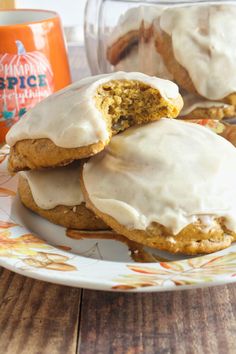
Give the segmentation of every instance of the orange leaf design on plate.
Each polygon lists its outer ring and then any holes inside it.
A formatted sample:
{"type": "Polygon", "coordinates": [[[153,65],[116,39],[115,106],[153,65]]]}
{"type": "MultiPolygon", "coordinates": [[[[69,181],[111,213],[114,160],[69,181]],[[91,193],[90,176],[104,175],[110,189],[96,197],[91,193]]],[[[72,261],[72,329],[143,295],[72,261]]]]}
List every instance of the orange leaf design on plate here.
{"type": "Polygon", "coordinates": [[[119,285],[112,286],[112,289],[117,290],[131,290],[136,288],[136,286],[123,284],[119,284],[119,285]]]}
{"type": "MultiPolygon", "coordinates": [[[[173,278],[172,280],[175,285],[177,286],[190,285],[194,285],[198,284],[198,279],[194,279],[190,277],[188,280],[188,278],[182,279],[177,279],[173,278]]],[[[204,282],[205,281],[211,282],[212,280],[212,278],[211,278],[207,277],[209,278],[204,278],[204,282]]]]}
{"type": "Polygon", "coordinates": [[[42,262],[39,260],[32,258],[26,258],[22,261],[30,266],[38,268],[41,268],[45,266],[44,262],[42,262]]]}
{"type": "Polygon", "coordinates": [[[4,161],[7,155],[4,155],[0,154],[0,164],[4,161]]]}
{"type": "Polygon", "coordinates": [[[6,231],[0,232],[0,256],[4,256],[4,257],[8,255],[10,257],[14,256],[31,255],[36,253],[38,252],[34,249],[42,248],[47,249],[51,249],[51,246],[48,245],[43,241],[37,237],[31,234],[26,234],[15,238],[11,237],[11,233],[8,228],[4,230],[6,231]]]}
{"type": "Polygon", "coordinates": [[[210,277],[212,277],[216,275],[226,274],[230,275],[230,274],[235,272],[236,268],[236,253],[230,253],[226,255],[221,255],[216,257],[212,256],[206,257],[201,257],[194,259],[188,260],[189,265],[193,268],[193,271],[188,273],[188,276],[192,278],[193,279],[195,279],[203,277],[206,279],[210,277]]]}
{"type": "Polygon", "coordinates": [[[70,259],[66,256],[58,254],[51,253],[37,252],[36,254],[28,258],[23,259],[23,262],[29,265],[30,266],[37,268],[42,268],[54,270],[65,271],[72,271],[78,269],[74,266],[66,263],[64,263],[70,259]]]}
{"type": "Polygon", "coordinates": [[[14,227],[19,225],[11,222],[3,221],[0,220],[0,228],[9,228],[14,227]]]}
{"type": "Polygon", "coordinates": [[[124,275],[119,278],[113,280],[119,284],[117,289],[126,289],[127,286],[127,290],[128,289],[144,287],[156,286],[161,284],[163,283],[163,279],[159,279],[159,278],[153,275],[149,276],[134,274],[130,274],[132,275],[124,275]]]}
{"type": "Polygon", "coordinates": [[[176,272],[182,272],[183,270],[183,266],[181,265],[177,262],[160,262],[160,265],[164,268],[172,270],[176,272]]]}
{"type": "Polygon", "coordinates": [[[51,248],[50,246],[45,243],[46,242],[37,237],[32,234],[25,234],[17,238],[10,240],[15,240],[16,243],[23,243],[29,245],[31,247],[39,247],[41,245],[48,246],[46,247],[51,248]]]}
{"type": "Polygon", "coordinates": [[[69,264],[63,263],[51,263],[46,266],[47,270],[48,269],[60,271],[73,271],[78,269],[74,266],[69,264]]]}
{"type": "Polygon", "coordinates": [[[128,265],[127,267],[131,270],[138,273],[147,274],[167,274],[167,271],[160,270],[155,268],[143,267],[132,265],[128,265]]]}
{"type": "Polygon", "coordinates": [[[205,257],[195,257],[197,258],[192,258],[187,260],[187,263],[193,268],[201,268],[206,262],[206,261],[205,257]]]}
{"type": "Polygon", "coordinates": [[[2,187],[0,187],[0,197],[2,197],[15,196],[16,194],[17,193],[13,191],[2,187]]]}
{"type": "Polygon", "coordinates": [[[229,253],[229,254],[221,256],[216,257],[211,259],[202,266],[204,268],[206,268],[214,266],[226,266],[226,265],[234,263],[236,266],[236,253],[229,253]]]}
{"type": "Polygon", "coordinates": [[[186,281],[184,280],[177,280],[173,279],[174,284],[177,286],[186,285],[186,281]]]}
{"type": "Polygon", "coordinates": [[[63,262],[68,260],[69,258],[65,256],[52,253],[41,252],[37,252],[36,255],[30,258],[28,258],[29,262],[32,262],[32,265],[34,262],[37,263],[39,262],[41,265],[45,265],[51,263],[55,261],[56,262],[63,262]]]}
{"type": "Polygon", "coordinates": [[[146,282],[148,281],[144,282],[138,283],[135,285],[138,287],[146,287],[153,286],[157,285],[157,283],[153,281],[154,282],[148,282],[150,281],[146,282]]]}
{"type": "Polygon", "coordinates": [[[1,231],[0,234],[0,244],[8,241],[9,238],[11,234],[10,230],[3,230],[5,231],[1,231]]]}
{"type": "Polygon", "coordinates": [[[49,253],[47,253],[47,257],[50,261],[55,262],[66,262],[69,258],[69,257],[59,254],[49,253]]]}

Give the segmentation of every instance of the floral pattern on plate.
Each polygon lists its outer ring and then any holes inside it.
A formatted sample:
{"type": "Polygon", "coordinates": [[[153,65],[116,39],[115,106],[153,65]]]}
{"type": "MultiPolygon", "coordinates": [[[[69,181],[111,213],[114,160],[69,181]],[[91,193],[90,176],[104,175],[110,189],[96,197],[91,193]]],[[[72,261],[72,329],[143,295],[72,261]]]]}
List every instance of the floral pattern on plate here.
{"type": "MultiPolygon", "coordinates": [[[[15,272],[34,278],[65,285],[101,290],[120,291],[131,291],[140,292],[184,289],[230,283],[236,281],[236,245],[214,254],[193,258],[175,259],[168,262],[164,261],[153,263],[134,263],[121,261],[106,261],[102,259],[95,259],[91,256],[85,257],[75,253],[70,245],[66,243],[68,239],[64,236],[63,243],[57,240],[57,231],[55,231],[55,245],[48,239],[47,232],[48,223],[37,216],[33,216],[42,227],[42,231],[36,235],[26,226],[26,220],[18,221],[18,217],[12,212],[17,188],[17,178],[9,175],[6,168],[9,149],[5,146],[0,151],[0,265],[15,272]]],[[[116,250],[116,244],[111,247],[116,250]]],[[[79,239],[73,241],[79,243],[79,239]]]]}
{"type": "Polygon", "coordinates": [[[236,277],[236,251],[228,254],[220,256],[214,256],[210,255],[206,256],[189,259],[185,261],[171,262],[159,262],[160,267],[159,269],[143,266],[129,265],[128,268],[136,273],[122,276],[115,280],[121,284],[115,286],[115,289],[134,289],[138,287],[143,287],[156,285],[163,286],[170,284],[174,286],[189,285],[196,285],[203,282],[212,282],[217,275],[227,275],[232,277],[236,277]]]}
{"type": "Polygon", "coordinates": [[[44,250],[49,251],[54,248],[49,245],[39,238],[30,233],[21,235],[17,237],[14,237],[14,228],[18,227],[20,226],[12,222],[2,221],[0,219],[0,257],[14,258],[20,260],[25,264],[31,267],[48,269],[62,271],[71,271],[76,269],[76,267],[67,263],[70,257],[55,253],[48,253],[41,251],[44,250]]]}

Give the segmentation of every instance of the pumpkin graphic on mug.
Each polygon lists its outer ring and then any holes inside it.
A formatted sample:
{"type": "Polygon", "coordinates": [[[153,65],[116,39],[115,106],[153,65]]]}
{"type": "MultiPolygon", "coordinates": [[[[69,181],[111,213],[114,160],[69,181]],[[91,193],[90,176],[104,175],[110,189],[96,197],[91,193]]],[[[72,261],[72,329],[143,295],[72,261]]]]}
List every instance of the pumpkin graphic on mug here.
{"type": "Polygon", "coordinates": [[[26,51],[22,42],[17,40],[16,43],[16,54],[7,54],[9,53],[0,54],[0,128],[1,132],[9,129],[11,125],[15,123],[25,112],[54,91],[53,74],[50,63],[44,54],[38,51],[26,52],[26,51]]]}

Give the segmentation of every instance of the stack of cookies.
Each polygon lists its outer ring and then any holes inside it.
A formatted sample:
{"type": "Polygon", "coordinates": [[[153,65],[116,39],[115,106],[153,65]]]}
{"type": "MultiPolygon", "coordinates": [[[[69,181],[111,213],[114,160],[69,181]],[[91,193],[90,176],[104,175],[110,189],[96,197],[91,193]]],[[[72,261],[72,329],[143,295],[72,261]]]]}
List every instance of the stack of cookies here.
{"type": "Polygon", "coordinates": [[[231,29],[236,27],[236,4],[222,3],[220,4],[213,3],[203,4],[192,4],[177,6],[141,6],[133,8],[123,14],[108,39],[107,50],[107,59],[115,70],[120,69],[127,71],[135,70],[175,81],[179,86],[185,104],[180,116],[185,119],[221,119],[234,117],[236,112],[236,78],[235,74],[236,68],[236,56],[235,52],[236,32],[231,29]]]}
{"type": "Polygon", "coordinates": [[[182,99],[175,84],[164,80],[149,77],[140,73],[118,73],[89,78],[76,83],[46,99],[25,115],[23,119],[13,126],[7,136],[7,141],[11,148],[9,160],[9,169],[11,173],[19,172],[19,194],[23,204],[35,212],[53,222],[62,226],[84,230],[97,230],[109,228],[106,224],[86,208],[80,185],[80,170],[83,160],[100,152],[109,144],[112,136],[134,125],[138,125],[159,119],[163,116],[176,117],[182,107],[182,99]]]}
{"type": "Polygon", "coordinates": [[[117,72],[113,74],[97,76],[82,80],[47,98],[30,111],[17,123],[12,127],[7,136],[7,141],[11,148],[9,159],[9,170],[13,173],[19,172],[19,195],[24,205],[38,214],[57,224],[81,230],[100,230],[110,228],[128,238],[141,244],[175,253],[196,254],[213,252],[229,246],[236,238],[236,150],[232,144],[208,129],[196,124],[172,119],[178,116],[183,104],[177,85],[170,81],[148,76],[140,73],[117,72]]]}

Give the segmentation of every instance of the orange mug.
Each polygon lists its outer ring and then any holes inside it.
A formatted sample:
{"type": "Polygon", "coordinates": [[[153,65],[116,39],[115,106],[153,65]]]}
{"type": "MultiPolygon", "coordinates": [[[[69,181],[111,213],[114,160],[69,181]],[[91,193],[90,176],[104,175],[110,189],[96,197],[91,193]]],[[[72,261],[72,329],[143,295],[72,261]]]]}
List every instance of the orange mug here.
{"type": "Polygon", "coordinates": [[[0,143],[4,142],[5,136],[11,125],[20,119],[23,114],[37,103],[52,93],[71,83],[71,79],[67,54],[62,27],[59,16],[55,12],[42,10],[0,10],[0,143]]]}

